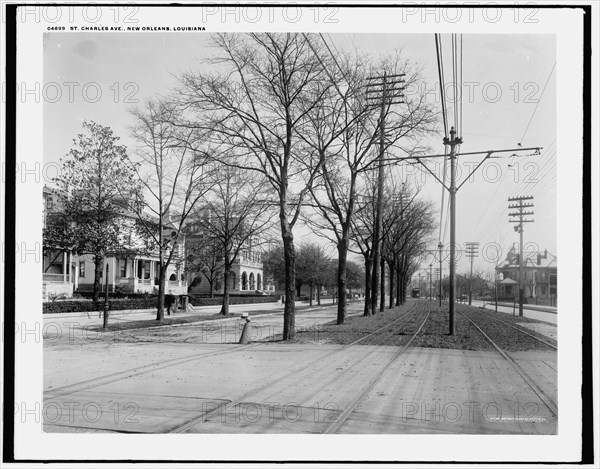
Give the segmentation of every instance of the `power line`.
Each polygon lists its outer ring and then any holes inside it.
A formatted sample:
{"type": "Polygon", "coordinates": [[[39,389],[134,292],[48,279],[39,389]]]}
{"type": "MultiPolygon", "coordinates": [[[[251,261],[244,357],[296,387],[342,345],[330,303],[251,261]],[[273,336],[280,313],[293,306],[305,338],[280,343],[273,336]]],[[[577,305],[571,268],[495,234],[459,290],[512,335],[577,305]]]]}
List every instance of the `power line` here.
{"type": "Polygon", "coordinates": [[[549,74],[545,84],[542,90],[540,97],[537,102],[533,112],[531,116],[523,134],[520,140],[519,139],[519,143],[522,143],[526,134],[535,115],[543,96],[550,79],[555,69],[556,64],[556,60],[549,74]]]}
{"type": "MultiPolygon", "coordinates": [[[[347,79],[344,72],[337,61],[329,46],[322,33],[319,33],[319,37],[320,36],[328,51],[335,63],[337,67],[340,71],[346,83],[350,84],[347,79]]],[[[335,49],[335,44],[333,44],[333,45],[335,49]]],[[[330,39],[332,38],[329,35],[330,39]]],[[[336,51],[337,53],[337,48],[336,51]]]]}
{"type": "Polygon", "coordinates": [[[461,137],[463,134],[462,130],[463,128],[463,36],[461,33],[460,40],[460,96],[460,121],[461,137]]]}
{"type": "Polygon", "coordinates": [[[445,83],[445,79],[443,71],[443,54],[441,38],[440,34],[436,33],[435,36],[436,53],[438,70],[438,74],[440,86],[440,94],[442,109],[442,113],[444,129],[444,136],[447,137],[448,135],[447,112],[445,99],[444,92],[445,83]]]}
{"type": "MultiPolygon", "coordinates": [[[[488,204],[488,209],[479,218],[476,223],[475,238],[482,239],[487,239],[488,235],[495,230],[501,225],[506,211],[506,206],[502,203],[502,207],[494,208],[493,204],[495,197],[498,193],[502,180],[501,180],[494,193],[494,195],[488,204]],[[486,222],[484,222],[485,215],[495,213],[496,215],[486,222]]],[[[551,167],[557,162],[554,157],[556,154],[556,148],[552,152],[548,151],[555,145],[556,139],[555,137],[548,146],[546,151],[545,160],[540,167],[537,177],[541,180],[544,180],[549,171],[545,169],[551,167]]],[[[531,184],[525,182],[525,179],[522,179],[517,187],[511,191],[511,195],[515,195],[522,192],[531,184]]],[[[540,191],[537,187],[533,192],[540,191]]],[[[507,170],[504,175],[509,172],[507,170]]]]}
{"type": "MultiPolygon", "coordinates": [[[[550,79],[555,69],[556,60],[549,74],[545,84],[542,90],[540,97],[537,102],[533,112],[526,127],[520,140],[519,141],[519,145],[520,147],[527,133],[534,116],[535,116],[537,110],[540,102],[543,96],[550,79]]],[[[493,203],[504,180],[508,171],[506,171],[503,175],[495,190],[490,203],[491,204],[493,203]]],[[[556,140],[554,138],[553,142],[556,140]]]]}

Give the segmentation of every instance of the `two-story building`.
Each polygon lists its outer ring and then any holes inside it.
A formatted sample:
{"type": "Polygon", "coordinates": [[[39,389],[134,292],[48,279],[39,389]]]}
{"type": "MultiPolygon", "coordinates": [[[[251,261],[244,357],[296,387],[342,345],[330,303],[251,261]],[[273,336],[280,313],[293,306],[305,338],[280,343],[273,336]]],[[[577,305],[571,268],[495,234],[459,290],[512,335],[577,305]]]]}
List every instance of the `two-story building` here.
{"type": "MultiPolygon", "coordinates": [[[[158,249],[148,249],[141,240],[135,238],[139,236],[135,227],[136,221],[136,215],[123,208],[120,223],[123,233],[129,240],[127,249],[116,250],[107,252],[102,264],[102,285],[104,285],[106,277],[104,269],[108,263],[108,277],[109,291],[127,293],[143,293],[154,294],[158,293],[160,261],[158,249]]],[[[163,235],[167,247],[164,253],[165,258],[169,256],[171,250],[176,249],[171,261],[167,269],[165,285],[165,294],[182,295],[187,294],[187,283],[185,277],[185,236],[182,232],[177,238],[177,227],[170,221],[163,228],[163,235]]],[[[82,255],[77,258],[78,286],[77,291],[92,291],[94,282],[94,259],[92,255],[82,255]]]]}
{"type": "MultiPolygon", "coordinates": [[[[546,250],[542,251],[533,251],[525,252],[523,257],[524,287],[524,297],[528,304],[556,305],[557,297],[557,257],[546,250]]],[[[499,299],[510,300],[518,298],[520,258],[514,245],[508,252],[505,260],[496,267],[498,295],[499,299]]]]}
{"type": "MultiPolygon", "coordinates": [[[[123,207],[120,215],[119,224],[121,235],[126,241],[127,249],[123,249],[107,252],[102,262],[101,289],[105,289],[106,277],[105,268],[108,263],[108,287],[110,292],[137,293],[158,293],[159,257],[158,249],[148,249],[147,244],[142,241],[136,226],[136,215],[123,207]]],[[[45,301],[54,295],[70,297],[76,292],[93,291],[95,269],[94,258],[92,254],[75,255],[70,247],[56,246],[48,240],[44,238],[43,263],[43,297],[45,301]]],[[[172,249],[176,250],[166,273],[165,294],[182,295],[187,294],[187,283],[185,277],[185,236],[182,232],[177,238],[177,228],[170,222],[164,226],[164,238],[167,245],[165,255],[167,257],[172,249]]],[[[43,210],[44,228],[49,215],[60,213],[58,190],[44,186],[44,203],[43,210]]]]}
{"type": "MultiPolygon", "coordinates": [[[[42,293],[43,301],[53,298],[64,297],[72,297],[75,288],[77,284],[77,277],[76,264],[71,247],[62,245],[47,237],[44,237],[42,245],[42,293]]],[[[42,194],[43,198],[42,213],[43,229],[46,230],[49,219],[53,214],[60,210],[60,198],[57,190],[50,187],[44,186],[42,194]]]]}

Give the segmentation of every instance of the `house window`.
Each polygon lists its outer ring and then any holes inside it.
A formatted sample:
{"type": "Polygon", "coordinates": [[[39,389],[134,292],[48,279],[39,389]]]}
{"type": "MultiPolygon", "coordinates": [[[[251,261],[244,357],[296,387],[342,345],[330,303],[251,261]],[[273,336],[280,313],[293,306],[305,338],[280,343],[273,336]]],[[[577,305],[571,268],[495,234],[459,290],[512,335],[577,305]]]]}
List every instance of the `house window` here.
{"type": "Polygon", "coordinates": [[[48,210],[52,210],[53,208],[53,201],[52,197],[47,197],[46,202],[46,207],[48,210]]]}
{"type": "Polygon", "coordinates": [[[119,268],[120,272],[119,274],[121,278],[123,278],[127,277],[127,259],[119,259],[119,268]]]}
{"type": "Polygon", "coordinates": [[[144,279],[150,279],[150,260],[146,260],[144,264],[144,279]]]}
{"type": "Polygon", "coordinates": [[[79,277],[85,277],[85,261],[80,261],[79,264],[79,277]]]}

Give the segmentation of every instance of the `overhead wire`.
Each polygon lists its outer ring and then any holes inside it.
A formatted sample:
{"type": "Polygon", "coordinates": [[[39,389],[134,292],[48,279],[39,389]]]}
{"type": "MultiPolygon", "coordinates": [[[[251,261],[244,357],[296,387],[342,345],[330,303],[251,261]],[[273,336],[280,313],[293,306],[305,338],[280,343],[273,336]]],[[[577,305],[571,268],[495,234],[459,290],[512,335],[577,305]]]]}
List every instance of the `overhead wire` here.
{"type": "MultiPolygon", "coordinates": [[[[544,170],[539,173],[539,180],[542,181],[536,188],[526,195],[532,195],[537,202],[535,205],[536,210],[542,210],[541,206],[546,206],[547,199],[544,198],[540,204],[539,199],[540,196],[548,193],[548,189],[555,183],[554,165],[552,161],[555,154],[555,152],[548,155],[548,159],[549,163],[544,170]]],[[[504,204],[504,206],[498,211],[496,216],[484,224],[481,217],[478,226],[480,227],[477,231],[479,238],[485,239],[499,229],[504,225],[508,210],[508,204],[504,204]]],[[[523,193],[523,189],[513,191],[511,197],[523,193]]],[[[555,197],[554,191],[550,194],[555,197]]],[[[553,197],[548,198],[552,201],[553,197]]]]}
{"type": "Polygon", "coordinates": [[[518,143],[522,143],[527,133],[535,115],[542,99],[545,91],[556,66],[556,60],[550,72],[543,88],[539,99],[538,100],[530,118],[529,121],[521,138],[518,143]]]}
{"type": "MultiPolygon", "coordinates": [[[[518,144],[521,145],[528,131],[542,99],[545,91],[556,66],[556,60],[548,76],[539,98],[522,135],[520,140],[519,140],[518,144]]],[[[493,194],[488,206],[491,206],[495,200],[500,188],[503,183],[505,178],[509,171],[507,169],[503,174],[493,194]]],[[[506,206],[500,214],[499,217],[503,215],[506,210],[506,206]]],[[[478,226],[482,226],[479,223],[478,226]]],[[[512,166],[513,162],[509,167],[512,166]]]]}
{"type": "MultiPolygon", "coordinates": [[[[438,71],[438,75],[440,88],[440,95],[442,110],[442,117],[444,129],[444,137],[448,137],[448,132],[447,113],[445,93],[445,81],[443,61],[443,49],[441,35],[437,33],[435,35],[436,55],[438,71]]],[[[446,188],[444,187],[446,182],[446,157],[444,157],[443,176],[443,184],[441,190],[440,220],[439,227],[439,242],[441,243],[446,236],[442,237],[442,225],[444,213],[444,205],[446,188]]],[[[447,145],[445,145],[445,155],[447,152],[447,145]]]]}
{"type": "Polygon", "coordinates": [[[460,115],[459,113],[460,121],[460,127],[461,131],[460,135],[462,138],[463,132],[462,133],[463,123],[463,33],[460,36],[460,85],[459,89],[460,95],[460,115]]]}

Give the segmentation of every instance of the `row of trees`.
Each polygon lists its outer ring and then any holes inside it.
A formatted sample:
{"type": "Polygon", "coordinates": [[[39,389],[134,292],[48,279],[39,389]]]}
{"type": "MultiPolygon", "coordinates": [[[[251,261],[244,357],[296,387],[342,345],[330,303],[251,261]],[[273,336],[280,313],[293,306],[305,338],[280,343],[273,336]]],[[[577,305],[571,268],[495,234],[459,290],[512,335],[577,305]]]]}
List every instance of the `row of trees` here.
{"type": "MultiPolygon", "coordinates": [[[[309,288],[309,296],[311,305],[315,292],[319,292],[321,287],[325,287],[333,294],[334,298],[341,296],[341,292],[337,291],[338,285],[338,260],[327,255],[323,246],[316,243],[305,242],[296,247],[296,259],[295,286],[297,295],[301,295],[301,287],[306,284],[309,288]]],[[[268,277],[273,278],[276,284],[285,283],[284,249],[282,245],[278,244],[267,249],[263,256],[263,264],[264,274],[268,277]]],[[[364,287],[364,270],[362,266],[349,260],[346,267],[347,287],[349,292],[360,290],[364,287]]]]}
{"type": "MultiPolygon", "coordinates": [[[[212,213],[223,216],[216,226],[208,227],[220,242],[226,265],[231,265],[241,249],[241,241],[253,231],[267,229],[267,220],[277,219],[283,254],[285,297],[283,340],[294,337],[297,262],[298,256],[293,229],[302,217],[320,235],[331,239],[337,250],[338,323],[344,323],[348,282],[348,254],[353,250],[364,255],[367,279],[378,266],[369,265],[373,243],[384,243],[383,269],[386,265],[399,293],[403,288],[431,225],[430,206],[415,199],[418,191],[386,184],[385,220],[380,239],[373,240],[373,210],[377,208],[374,179],[379,153],[408,157],[424,152],[420,138],[433,131],[437,115],[421,93],[406,95],[402,104],[373,105],[366,92],[370,77],[384,74],[403,75],[406,87],[424,89],[414,85],[421,80],[418,68],[398,55],[375,60],[357,53],[333,56],[318,35],[284,33],[280,34],[213,34],[214,56],[205,61],[210,72],[184,72],[172,93],[132,112],[137,147],[132,154],[100,137],[98,147],[79,142],[89,149],[89,167],[100,153],[115,159],[124,179],[109,177],[105,167],[98,165],[94,187],[103,185],[120,194],[120,201],[134,214],[148,241],[160,251],[158,320],[163,318],[165,273],[173,258],[173,246],[191,217],[207,204],[212,204],[212,213]],[[397,206],[402,197],[408,197],[406,207],[397,206]],[[231,185],[220,184],[231,175],[231,185]],[[173,231],[165,240],[167,226],[173,231]]],[[[73,180],[67,176],[63,182],[68,193],[74,194],[73,180]]],[[[94,252],[98,257],[110,247],[106,245],[94,252]]],[[[98,225],[107,219],[97,216],[94,222],[98,225]]],[[[376,288],[365,289],[376,298],[376,288]]]]}

